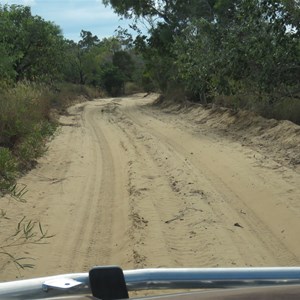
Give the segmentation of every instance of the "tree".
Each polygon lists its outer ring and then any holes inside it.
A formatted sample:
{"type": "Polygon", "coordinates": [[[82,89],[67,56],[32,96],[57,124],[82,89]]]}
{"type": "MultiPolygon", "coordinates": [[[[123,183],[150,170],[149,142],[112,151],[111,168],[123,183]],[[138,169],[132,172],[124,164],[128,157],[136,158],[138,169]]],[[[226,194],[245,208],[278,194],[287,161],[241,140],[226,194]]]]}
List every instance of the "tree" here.
{"type": "Polygon", "coordinates": [[[123,76],[126,81],[130,81],[132,78],[132,77],[134,70],[134,63],[131,56],[127,51],[121,50],[120,51],[116,51],[113,55],[112,60],[113,65],[118,68],[123,75],[123,76]]]}
{"type": "MultiPolygon", "coordinates": [[[[212,7],[215,1],[203,0],[165,0],[155,1],[151,0],[143,1],[130,0],[132,1],[110,0],[102,0],[105,5],[111,5],[116,13],[125,17],[137,19],[141,18],[147,21],[149,25],[149,31],[150,37],[144,36],[140,33],[137,38],[135,44],[139,48],[145,59],[148,68],[147,75],[153,78],[158,84],[161,90],[165,91],[174,85],[178,86],[178,82],[174,82],[174,73],[176,70],[174,63],[175,58],[172,50],[175,37],[181,33],[193,19],[202,17],[210,20],[214,19],[212,7]]],[[[136,24],[131,27],[137,28],[136,24]]]]}
{"type": "Polygon", "coordinates": [[[177,58],[176,63],[179,71],[179,75],[187,90],[203,99],[207,98],[203,95],[212,97],[220,95],[252,95],[253,102],[248,102],[246,106],[251,107],[258,101],[276,102],[280,100],[283,95],[292,95],[299,90],[299,82],[300,74],[299,61],[300,53],[298,34],[299,36],[299,27],[294,21],[293,15],[298,11],[295,6],[289,7],[290,1],[275,2],[271,1],[237,1],[234,7],[231,18],[226,18],[227,12],[222,14],[218,22],[210,22],[201,20],[192,22],[179,38],[177,37],[174,49],[177,58]]]}
{"type": "Polygon", "coordinates": [[[16,73],[14,69],[13,62],[14,64],[14,58],[10,56],[9,56],[8,52],[6,48],[3,44],[0,44],[0,71],[1,77],[0,79],[4,80],[8,80],[12,79],[16,77],[16,73]]]}
{"type": "Polygon", "coordinates": [[[101,86],[110,94],[114,96],[121,95],[124,91],[124,87],[125,81],[130,79],[126,75],[131,76],[130,72],[132,61],[126,61],[126,57],[128,60],[128,55],[122,50],[122,46],[120,40],[114,37],[112,38],[106,38],[101,41],[98,49],[97,60],[100,67],[101,76],[100,78],[101,86]]]}
{"type": "Polygon", "coordinates": [[[135,0],[124,1],[120,0],[103,0],[104,5],[111,5],[116,13],[124,16],[128,18],[140,18],[151,19],[151,23],[155,26],[155,19],[159,18],[159,22],[167,24],[174,29],[183,28],[191,19],[195,18],[204,17],[209,19],[213,19],[213,14],[212,7],[215,1],[207,0],[160,0],[156,1],[152,0],[139,1],[135,0]]]}
{"type": "Polygon", "coordinates": [[[63,68],[64,80],[75,84],[79,84],[84,81],[83,80],[83,73],[82,69],[81,58],[79,48],[77,43],[72,40],[67,40],[65,41],[64,50],[64,55],[63,68]]]}
{"type": "Polygon", "coordinates": [[[88,51],[95,46],[99,44],[100,41],[96,35],[94,37],[91,32],[83,30],[82,30],[80,34],[81,38],[81,39],[78,44],[80,49],[84,51],[88,51]]]}
{"type": "Polygon", "coordinates": [[[61,74],[61,65],[60,61],[63,56],[63,50],[64,40],[60,28],[52,23],[45,21],[40,16],[32,16],[30,8],[22,6],[14,5],[8,6],[0,6],[0,16],[1,20],[0,27],[1,42],[0,46],[9,58],[9,62],[5,59],[7,65],[13,66],[13,72],[9,72],[11,77],[15,76],[16,81],[24,79],[30,80],[43,79],[53,79],[61,74]]]}
{"type": "Polygon", "coordinates": [[[162,92],[167,93],[175,88],[181,87],[188,98],[204,102],[217,101],[230,97],[231,105],[237,107],[241,105],[248,108],[258,107],[262,110],[266,111],[280,106],[283,101],[289,101],[296,104],[299,98],[300,74],[300,5],[299,1],[289,0],[274,1],[270,0],[200,0],[196,1],[170,0],[151,0],[139,1],[103,0],[104,4],[111,5],[116,13],[134,20],[132,27],[137,29],[138,35],[134,43],[144,57],[146,67],[145,78],[147,82],[155,81],[162,92]],[[143,35],[136,20],[141,19],[147,22],[149,26],[148,35],[143,35]]]}

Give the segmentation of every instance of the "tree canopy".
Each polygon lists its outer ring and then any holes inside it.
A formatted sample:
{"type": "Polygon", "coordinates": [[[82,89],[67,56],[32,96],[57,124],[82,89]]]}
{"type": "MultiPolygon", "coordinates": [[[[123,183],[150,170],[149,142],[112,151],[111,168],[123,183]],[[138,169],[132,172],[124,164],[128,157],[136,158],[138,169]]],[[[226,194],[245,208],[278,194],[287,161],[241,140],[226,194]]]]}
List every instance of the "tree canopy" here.
{"type": "MultiPolygon", "coordinates": [[[[278,1],[268,0],[191,0],[187,1],[175,0],[153,0],[137,1],[103,0],[104,4],[111,5],[115,12],[134,21],[132,28],[138,27],[136,20],[142,19],[150,25],[148,34],[143,34],[139,31],[134,43],[143,55],[147,68],[145,75],[156,83],[162,92],[166,93],[174,88],[180,86],[187,98],[206,103],[213,101],[221,101],[224,105],[230,97],[230,105],[234,107],[243,106],[248,108],[257,107],[267,115],[267,110],[280,111],[282,103],[288,103],[285,107],[290,106],[292,111],[296,106],[300,112],[300,38],[300,2],[293,0],[282,0],[278,1]]],[[[299,114],[292,119],[300,121],[299,114]]]]}
{"type": "Polygon", "coordinates": [[[80,34],[80,40],[76,42],[70,40],[66,40],[63,36],[60,28],[52,22],[45,21],[41,17],[32,15],[30,7],[18,5],[5,5],[0,7],[0,82],[19,82],[24,80],[32,82],[41,82],[52,83],[56,81],[63,81],[81,85],[91,85],[95,87],[105,89],[110,93],[119,94],[123,92],[125,83],[134,80],[132,76],[135,69],[134,64],[135,52],[127,50],[119,38],[115,37],[100,39],[90,31],[82,30],[80,34]]]}
{"type": "Polygon", "coordinates": [[[44,21],[41,17],[32,15],[29,7],[15,5],[9,6],[0,6],[0,17],[1,21],[0,28],[0,34],[1,38],[0,49],[1,54],[0,59],[1,76],[18,80],[26,79],[49,78],[54,78],[59,73],[60,67],[60,60],[63,56],[63,37],[60,28],[51,22],[44,21]]]}

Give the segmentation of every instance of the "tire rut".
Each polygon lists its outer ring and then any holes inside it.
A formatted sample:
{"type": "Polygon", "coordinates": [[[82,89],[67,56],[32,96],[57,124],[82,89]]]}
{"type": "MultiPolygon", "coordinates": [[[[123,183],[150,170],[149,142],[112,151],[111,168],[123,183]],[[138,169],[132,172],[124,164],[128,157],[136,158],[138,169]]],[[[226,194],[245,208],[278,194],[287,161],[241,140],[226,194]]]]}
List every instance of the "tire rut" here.
{"type": "MultiPolygon", "coordinates": [[[[138,125],[149,133],[156,137],[159,141],[163,141],[166,145],[176,153],[182,155],[191,164],[190,173],[196,170],[201,177],[200,182],[206,182],[206,186],[210,188],[210,198],[215,200],[210,201],[210,205],[219,224],[226,227],[231,234],[228,236],[232,245],[236,245],[236,248],[247,263],[246,265],[260,265],[264,262],[268,264],[294,265],[298,260],[296,256],[275,236],[268,227],[251,209],[241,201],[241,197],[234,192],[224,181],[207,167],[199,157],[189,150],[184,147],[184,143],[178,143],[178,141],[183,140],[179,133],[176,139],[171,134],[170,125],[159,121],[159,129],[153,126],[152,118],[156,115],[153,111],[148,115],[145,109],[138,110],[138,105],[131,110],[129,108],[126,113],[133,123],[138,125]],[[248,234],[241,233],[237,233],[238,228],[232,227],[233,221],[228,222],[227,215],[235,216],[235,220],[239,220],[233,224],[245,223],[248,228],[248,234]],[[258,251],[259,248],[261,259],[256,260],[251,253],[258,251]],[[247,217],[243,217],[243,208],[247,213],[247,217]],[[252,234],[252,242],[247,240],[252,234]],[[272,257],[269,261],[265,258],[272,257]],[[259,233],[255,230],[259,228],[259,233]],[[262,248],[259,244],[263,245],[262,248]],[[265,251],[260,250],[265,249],[265,251]]],[[[191,178],[198,177],[195,173],[191,178]]]]}
{"type": "MultiPolygon", "coordinates": [[[[23,250],[36,258],[36,269],[24,271],[23,278],[29,278],[64,273],[88,271],[93,265],[119,265],[125,269],[151,267],[212,267],[297,265],[300,261],[299,244],[299,200],[298,175],[278,168],[252,150],[201,129],[193,128],[180,116],[172,116],[148,106],[150,100],[137,96],[121,99],[103,99],[76,105],[69,110],[70,114],[61,118],[62,126],[61,132],[51,141],[48,153],[41,159],[37,167],[20,180],[28,185],[28,203],[22,207],[22,213],[45,224],[50,234],[56,234],[49,244],[38,247],[29,246],[23,250]]],[[[2,281],[15,279],[15,270],[1,274],[2,281]]],[[[16,207],[14,216],[20,217],[20,208],[16,207]]]]}
{"type": "MultiPolygon", "coordinates": [[[[169,264],[180,266],[193,265],[218,266],[218,258],[222,255],[227,265],[241,264],[243,253],[236,253],[232,255],[233,248],[226,259],[223,254],[218,251],[219,245],[228,245],[233,241],[229,234],[230,228],[228,224],[228,233],[224,235],[224,231],[219,224],[225,224],[220,221],[221,213],[212,210],[202,190],[191,188],[189,192],[185,193],[181,191],[186,186],[200,186],[203,175],[195,172],[194,168],[183,156],[168,145],[161,143],[163,139],[159,139],[151,134],[130,116],[129,117],[119,112],[118,117],[114,119],[114,123],[120,122],[119,126],[128,138],[135,151],[134,157],[141,157],[143,162],[131,162],[131,168],[139,171],[138,175],[146,178],[144,185],[137,187],[131,177],[131,189],[134,217],[134,222],[143,222],[144,217],[139,217],[146,211],[148,216],[147,221],[152,228],[158,228],[157,232],[161,231],[163,236],[159,239],[166,245],[161,247],[162,251],[156,257],[158,261],[162,257],[161,261],[168,264],[165,257],[169,256],[173,261],[169,264]],[[168,194],[168,199],[162,198],[157,201],[160,188],[166,189],[168,186],[168,191],[161,194],[168,194]],[[150,177],[159,179],[155,185],[155,191],[151,191],[150,177]],[[184,237],[179,238],[177,232],[178,227],[185,228],[184,237]],[[212,239],[203,243],[201,236],[211,235],[212,239]],[[195,182],[184,182],[182,174],[186,178],[193,178],[195,182]],[[145,174],[141,172],[141,168],[148,170],[145,174]],[[188,223],[181,222],[188,218],[188,223]],[[193,263],[189,260],[193,256],[193,263]],[[194,179],[201,177],[200,181],[194,179]],[[239,257],[237,263],[235,257],[239,257]]],[[[137,232],[142,231],[141,237],[134,237],[137,244],[145,245],[146,247],[139,246],[140,250],[135,253],[148,253],[145,248],[151,248],[154,252],[154,247],[144,242],[151,239],[151,233],[143,227],[135,225],[137,232]]],[[[141,264],[141,256],[146,257],[146,255],[138,254],[138,263],[141,264]]],[[[143,260],[151,264],[145,257],[143,260]]]]}

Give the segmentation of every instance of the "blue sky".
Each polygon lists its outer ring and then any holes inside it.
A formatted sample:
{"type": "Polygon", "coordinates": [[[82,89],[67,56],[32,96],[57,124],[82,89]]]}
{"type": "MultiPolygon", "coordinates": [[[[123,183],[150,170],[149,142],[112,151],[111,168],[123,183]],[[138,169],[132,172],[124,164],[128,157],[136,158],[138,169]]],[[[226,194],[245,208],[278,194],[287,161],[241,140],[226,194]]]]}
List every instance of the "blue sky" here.
{"type": "Polygon", "coordinates": [[[55,24],[60,26],[66,39],[72,39],[76,41],[80,39],[79,35],[81,30],[85,30],[90,31],[101,39],[105,37],[113,36],[115,30],[119,25],[128,29],[128,21],[124,20],[120,20],[119,16],[115,14],[111,8],[103,5],[101,0],[24,0],[15,0],[17,1],[0,0],[0,4],[17,4],[30,6],[33,15],[38,15],[48,21],[53,21],[55,24]]]}

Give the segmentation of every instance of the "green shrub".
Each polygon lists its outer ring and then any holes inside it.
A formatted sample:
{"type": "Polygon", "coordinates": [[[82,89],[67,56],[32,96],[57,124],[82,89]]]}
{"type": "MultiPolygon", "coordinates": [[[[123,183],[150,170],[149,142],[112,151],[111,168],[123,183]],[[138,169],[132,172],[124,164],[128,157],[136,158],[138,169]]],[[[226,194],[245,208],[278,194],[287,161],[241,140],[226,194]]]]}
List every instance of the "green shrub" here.
{"type": "Polygon", "coordinates": [[[27,170],[34,166],[36,159],[44,153],[45,149],[45,138],[52,135],[55,132],[57,123],[53,119],[51,111],[54,107],[59,110],[64,109],[79,99],[81,101],[103,96],[103,94],[96,88],[85,86],[65,83],[61,83],[51,87],[41,84],[25,82],[19,82],[13,86],[3,82],[0,86],[0,161],[0,190],[4,191],[10,188],[18,171],[27,170]]]}
{"type": "Polygon", "coordinates": [[[17,173],[17,163],[10,150],[6,148],[2,147],[0,147],[0,191],[5,191],[9,189],[13,184],[17,173]]]}
{"type": "Polygon", "coordinates": [[[55,130],[56,125],[49,122],[45,121],[35,125],[31,133],[26,135],[22,140],[16,147],[14,150],[15,155],[18,157],[19,162],[19,166],[23,169],[28,169],[34,166],[36,159],[42,155],[45,151],[45,138],[53,134],[55,130]]]}
{"type": "Polygon", "coordinates": [[[36,124],[45,119],[49,118],[50,110],[50,105],[48,97],[43,97],[43,87],[27,83],[19,83],[13,88],[1,92],[0,99],[0,135],[1,133],[0,141],[1,145],[7,147],[11,148],[20,141],[20,139],[33,131],[36,124]]]}
{"type": "Polygon", "coordinates": [[[300,124],[300,99],[298,98],[286,98],[288,99],[283,99],[273,104],[266,104],[264,108],[260,113],[266,117],[273,118],[280,120],[289,120],[297,124],[300,124]]]}
{"type": "Polygon", "coordinates": [[[44,147],[43,146],[43,138],[40,132],[38,131],[34,131],[29,135],[27,135],[23,142],[20,143],[17,147],[16,152],[19,159],[21,168],[23,169],[27,169],[33,166],[35,159],[39,157],[43,152],[44,147]]]}

